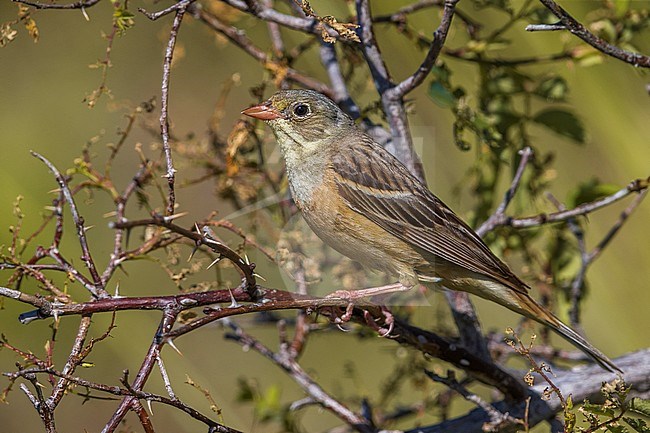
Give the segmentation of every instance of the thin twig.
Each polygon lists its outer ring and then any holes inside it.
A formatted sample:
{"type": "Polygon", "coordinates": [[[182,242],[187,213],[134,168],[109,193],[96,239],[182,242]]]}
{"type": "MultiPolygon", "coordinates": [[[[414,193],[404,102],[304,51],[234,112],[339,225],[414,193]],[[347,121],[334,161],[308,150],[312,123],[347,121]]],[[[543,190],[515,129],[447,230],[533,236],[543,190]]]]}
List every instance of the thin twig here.
{"type": "Polygon", "coordinates": [[[506,413],[501,412],[491,404],[487,402],[477,395],[472,393],[456,380],[455,373],[451,370],[447,370],[447,377],[440,376],[430,371],[425,370],[425,374],[431,379],[436,382],[441,383],[460,394],[464,399],[473,403],[485,411],[490,420],[484,427],[486,431],[497,431],[503,424],[513,424],[522,423],[522,421],[506,413]]]}
{"type": "Polygon", "coordinates": [[[494,225],[498,220],[502,219],[508,206],[515,195],[520,183],[525,169],[530,159],[533,155],[533,151],[530,147],[526,147],[518,152],[521,157],[519,164],[510,186],[504,195],[504,198],[495,211],[489,218],[476,229],[477,234],[482,237],[488,232],[492,231],[494,229],[494,225]]]}
{"type": "MultiPolygon", "coordinates": [[[[142,390],[152,371],[162,348],[166,341],[159,338],[154,338],[132,385],[128,387],[130,391],[137,392],[142,390]]],[[[111,418],[103,428],[102,433],[112,433],[118,428],[124,418],[131,409],[134,402],[137,401],[137,397],[128,396],[124,398],[111,418]]],[[[178,308],[170,308],[164,311],[156,336],[169,332],[175,322],[180,311],[178,308]]]]}
{"type": "Polygon", "coordinates": [[[359,118],[361,113],[359,108],[350,95],[337,58],[336,49],[335,44],[325,42],[321,42],[320,49],[320,56],[321,62],[327,73],[330,81],[334,101],[349,115],[354,119],[359,118]]]}
{"type": "Polygon", "coordinates": [[[440,24],[433,34],[433,40],[422,63],[414,73],[399,83],[392,89],[389,92],[392,98],[402,98],[411,91],[420,85],[431,70],[435,63],[442,49],[451,25],[452,19],[455,13],[455,7],[459,0],[446,0],[444,3],[443,16],[440,24]]]}
{"type": "Polygon", "coordinates": [[[362,42],[361,46],[364,57],[369,68],[375,87],[381,98],[383,110],[390,127],[391,139],[383,146],[394,155],[416,176],[422,181],[425,181],[424,171],[420,160],[413,150],[413,145],[404,104],[401,97],[395,97],[388,91],[395,86],[377,44],[372,26],[372,18],[369,0],[356,0],[357,19],[359,26],[358,33],[362,42]]]}
{"type": "Polygon", "coordinates": [[[72,3],[66,4],[44,3],[38,2],[34,2],[27,0],[11,0],[15,3],[19,3],[27,5],[33,7],[37,9],[63,9],[61,10],[70,9],[83,9],[91,7],[98,3],[101,0],[82,0],[72,3]]]}
{"type": "MultiPolygon", "coordinates": [[[[321,34],[318,29],[319,21],[313,18],[303,17],[298,17],[281,13],[274,9],[267,7],[263,4],[258,2],[253,2],[255,6],[251,8],[247,2],[239,0],[221,0],[225,3],[243,12],[246,12],[264,21],[274,22],[287,28],[313,34],[321,34]]],[[[339,34],[328,28],[328,32],[331,37],[337,38],[339,34]]]]}
{"type": "Polygon", "coordinates": [[[273,60],[266,51],[259,48],[239,29],[223,22],[216,16],[201,8],[195,7],[187,8],[196,18],[204,23],[214,30],[222,34],[238,47],[261,63],[265,68],[275,75],[279,73],[285,74],[286,78],[305,87],[327,95],[332,97],[332,91],[328,86],[316,79],[301,73],[294,69],[288,67],[283,63],[273,60]]]}
{"type": "Polygon", "coordinates": [[[172,153],[170,145],[169,128],[169,90],[172,62],[178,34],[182,21],[184,15],[188,6],[195,0],[181,0],[175,9],[175,16],[170,32],[163,65],[163,75],[161,89],[161,108],[160,123],[163,146],[167,167],[166,177],[168,182],[168,200],[166,210],[166,215],[170,215],[174,214],[175,206],[175,176],[176,170],[173,165],[172,153]]]}
{"type": "Polygon", "coordinates": [[[232,429],[215,422],[206,416],[188,406],[178,399],[173,399],[147,392],[137,390],[130,386],[126,387],[113,386],[94,382],[78,377],[58,371],[51,367],[34,367],[11,373],[3,374],[11,378],[24,377],[37,374],[46,374],[56,376],[76,385],[99,391],[113,395],[127,397],[133,397],[142,400],[161,403],[167,405],[180,409],[195,419],[211,427],[216,428],[215,432],[232,433],[239,433],[238,430],[232,429]]]}
{"type": "Polygon", "coordinates": [[[286,353],[280,352],[276,353],[272,351],[265,346],[246,332],[234,322],[230,320],[226,322],[234,332],[230,334],[226,334],[226,338],[232,339],[243,346],[254,350],[272,361],[286,372],[313,400],[318,402],[323,408],[327,409],[347,423],[357,431],[363,433],[369,433],[376,432],[376,430],[369,421],[358,414],[352,411],[325,391],[320,385],[311,378],[293,358],[286,353]]]}
{"type": "MultiPolygon", "coordinates": [[[[566,29],[599,51],[637,67],[650,68],[650,56],[646,56],[641,54],[628,51],[610,44],[592,33],[553,0],[539,0],[543,5],[560,20],[561,25],[566,29]]],[[[531,29],[527,28],[528,31],[543,30],[538,25],[531,29]]],[[[556,25],[549,28],[545,28],[544,30],[557,30],[556,25]]]]}
{"type": "Polygon", "coordinates": [[[254,272],[255,265],[252,263],[247,263],[241,256],[224,244],[194,231],[188,230],[172,223],[174,215],[165,217],[159,215],[155,215],[152,219],[145,220],[114,222],[111,227],[122,229],[128,229],[140,226],[155,226],[164,227],[189,239],[195,242],[197,246],[204,245],[231,261],[240,270],[246,281],[247,288],[253,293],[257,284],[254,272]]]}
{"type": "Polygon", "coordinates": [[[80,215],[66,179],[50,161],[38,153],[32,150],[31,154],[46,164],[50,171],[54,174],[58,184],[69,206],[77,232],[77,236],[82,250],[82,254],[81,258],[89,271],[93,281],[92,285],[87,287],[94,297],[100,299],[110,296],[104,289],[103,284],[91,255],[85,232],[86,228],[84,224],[84,219],[80,215]]]}
{"type": "Polygon", "coordinates": [[[178,12],[181,10],[186,10],[189,4],[190,4],[195,0],[182,0],[176,3],[175,3],[167,8],[160,11],[151,13],[146,11],[144,8],[137,9],[151,20],[154,21],[173,12],[178,12]]]}
{"type": "Polygon", "coordinates": [[[597,210],[608,206],[628,196],[633,193],[640,193],[648,189],[650,178],[644,179],[637,179],[631,182],[625,187],[615,193],[603,198],[577,206],[573,209],[546,214],[539,214],[534,216],[519,218],[514,218],[506,216],[497,219],[494,223],[493,228],[501,226],[509,226],[517,228],[535,227],[551,223],[561,222],[574,217],[588,214],[597,210]]]}

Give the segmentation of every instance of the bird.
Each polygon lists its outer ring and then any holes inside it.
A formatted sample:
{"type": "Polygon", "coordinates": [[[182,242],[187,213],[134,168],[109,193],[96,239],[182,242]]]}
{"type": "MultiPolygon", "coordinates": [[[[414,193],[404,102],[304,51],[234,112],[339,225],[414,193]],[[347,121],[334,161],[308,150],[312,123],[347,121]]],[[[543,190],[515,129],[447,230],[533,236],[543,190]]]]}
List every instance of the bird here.
{"type": "MultiPolygon", "coordinates": [[[[605,369],[612,372],[622,372],[610,359],[533,298],[529,293],[530,288],[503,261],[497,257],[473,230],[388,151],[355,125],[354,121],[326,96],[311,90],[293,89],[278,91],[266,101],[243,110],[242,114],[265,121],[271,129],[283,155],[292,198],[308,224],[321,240],[342,254],[363,265],[397,277],[398,283],[386,287],[387,291],[407,290],[420,283],[435,283],[447,289],[467,292],[496,303],[549,327],[581,350],[605,369]]],[[[359,290],[365,296],[382,292],[382,288],[359,290]]]]}

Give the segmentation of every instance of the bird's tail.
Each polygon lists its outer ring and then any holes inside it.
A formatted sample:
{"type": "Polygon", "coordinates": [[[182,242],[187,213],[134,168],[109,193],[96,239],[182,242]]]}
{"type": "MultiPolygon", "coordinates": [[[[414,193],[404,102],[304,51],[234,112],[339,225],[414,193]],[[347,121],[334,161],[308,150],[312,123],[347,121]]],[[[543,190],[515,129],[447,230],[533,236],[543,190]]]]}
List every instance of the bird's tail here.
{"type": "Polygon", "coordinates": [[[623,373],[623,371],[618,367],[604,354],[592,345],[576,332],[564,323],[552,313],[528,295],[519,296],[521,308],[520,312],[526,316],[536,321],[549,327],[593,359],[596,362],[605,369],[609,371],[623,373]]]}

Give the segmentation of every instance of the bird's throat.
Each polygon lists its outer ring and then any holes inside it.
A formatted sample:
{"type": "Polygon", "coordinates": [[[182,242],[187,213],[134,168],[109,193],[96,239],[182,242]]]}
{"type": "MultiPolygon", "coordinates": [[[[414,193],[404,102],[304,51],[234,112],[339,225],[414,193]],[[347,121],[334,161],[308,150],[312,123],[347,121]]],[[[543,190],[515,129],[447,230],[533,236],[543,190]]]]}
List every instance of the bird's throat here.
{"type": "Polygon", "coordinates": [[[312,199],[314,190],[322,184],[327,165],[325,156],[320,154],[321,152],[314,148],[295,143],[291,138],[285,136],[284,140],[279,139],[278,141],[284,156],[288,179],[292,196],[297,205],[301,208],[308,206],[312,199]]]}

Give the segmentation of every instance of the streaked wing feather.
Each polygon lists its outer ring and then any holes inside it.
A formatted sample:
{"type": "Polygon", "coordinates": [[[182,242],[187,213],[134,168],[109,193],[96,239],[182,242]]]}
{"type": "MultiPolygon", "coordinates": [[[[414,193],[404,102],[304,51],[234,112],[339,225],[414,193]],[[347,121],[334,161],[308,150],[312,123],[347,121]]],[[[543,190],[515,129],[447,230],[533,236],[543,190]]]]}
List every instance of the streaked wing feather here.
{"type": "Polygon", "coordinates": [[[363,215],[396,237],[410,244],[432,263],[437,259],[442,259],[461,267],[497,280],[518,291],[525,293],[527,286],[498,258],[494,255],[476,233],[414,177],[408,171],[398,160],[368,137],[363,135],[364,146],[352,146],[333,156],[332,167],[339,176],[336,181],[340,194],[351,209],[363,215]]]}

